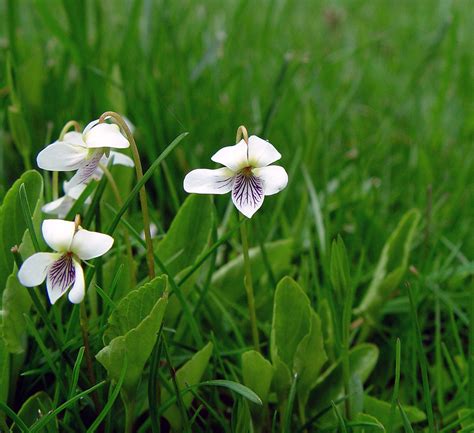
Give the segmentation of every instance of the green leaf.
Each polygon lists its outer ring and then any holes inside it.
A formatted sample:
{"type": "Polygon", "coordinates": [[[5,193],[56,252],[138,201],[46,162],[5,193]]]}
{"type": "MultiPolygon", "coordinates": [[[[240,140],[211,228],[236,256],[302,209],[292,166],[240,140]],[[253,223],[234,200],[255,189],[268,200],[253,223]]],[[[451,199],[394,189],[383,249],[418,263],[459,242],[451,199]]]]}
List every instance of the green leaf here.
{"type": "Polygon", "coordinates": [[[274,298],[274,303],[273,318],[271,336],[271,357],[273,362],[278,358],[284,362],[291,372],[293,369],[293,363],[296,350],[302,339],[307,335],[310,328],[311,314],[309,299],[303,290],[294,280],[289,277],[285,277],[278,283],[274,298]]]}
{"type": "Polygon", "coordinates": [[[174,276],[185,268],[192,265],[197,258],[204,250],[210,238],[213,222],[213,205],[210,197],[203,195],[189,195],[179,210],[164,238],[158,244],[155,249],[158,256],[166,265],[167,270],[174,276]]]}
{"type": "MultiPolygon", "coordinates": [[[[24,402],[17,415],[22,419],[29,428],[49,412],[53,410],[53,403],[50,397],[43,390],[30,397],[24,402]]],[[[44,433],[58,433],[58,423],[56,418],[54,418],[44,426],[44,433]]],[[[23,431],[13,423],[12,430],[14,433],[23,431]]]]}
{"type": "Polygon", "coordinates": [[[465,408],[458,410],[458,418],[462,427],[465,428],[473,423],[474,423],[474,410],[465,408]]]}
{"type": "Polygon", "coordinates": [[[257,394],[263,403],[268,402],[268,395],[274,372],[274,370],[270,362],[263,357],[260,353],[254,350],[250,350],[242,354],[242,373],[243,383],[257,394]]]}
{"type": "MultiPolygon", "coordinates": [[[[8,276],[12,273],[14,260],[11,252],[11,248],[22,243],[27,226],[23,216],[19,193],[20,186],[24,184],[27,197],[31,209],[34,215],[39,215],[43,189],[43,180],[40,174],[36,170],[31,170],[26,172],[14,183],[5,196],[2,204],[0,208],[0,292],[3,292],[8,276]]],[[[24,246],[21,251],[24,258],[32,253],[24,246]]]]}
{"type": "Polygon", "coordinates": [[[105,346],[96,356],[97,360],[107,369],[109,377],[118,383],[125,359],[127,359],[127,370],[124,381],[124,389],[131,397],[135,392],[146,362],[152,352],[165,311],[167,303],[167,295],[168,281],[166,276],[160,276],[130,293],[122,299],[108,320],[109,326],[104,335],[105,346]]]}
{"type": "Polygon", "coordinates": [[[24,353],[26,346],[26,338],[27,328],[24,315],[29,313],[32,302],[27,289],[18,282],[16,265],[12,274],[8,277],[5,289],[2,296],[2,308],[0,311],[0,334],[4,341],[6,349],[11,353],[24,353]]]}
{"type": "MultiPolygon", "coordinates": [[[[179,390],[183,390],[189,386],[197,384],[200,380],[209,362],[213,349],[213,345],[210,341],[205,347],[198,352],[179,369],[176,373],[175,379],[179,390]]],[[[182,421],[180,412],[178,406],[175,404],[165,411],[164,416],[169,422],[174,430],[179,431],[182,427],[182,421]]],[[[194,396],[190,393],[186,393],[182,398],[185,407],[188,408],[191,404],[194,396]]],[[[170,398],[171,396],[167,388],[162,387],[161,401],[164,402],[170,398]]],[[[172,383],[170,379],[168,389],[173,389],[172,383]]]]}
{"type": "Polygon", "coordinates": [[[270,350],[272,362],[275,369],[274,380],[275,387],[280,399],[285,399],[291,385],[293,375],[296,373],[298,378],[297,385],[297,390],[299,398],[302,403],[306,402],[310,391],[316,384],[320,370],[328,358],[325,352],[320,318],[311,308],[309,299],[301,287],[289,277],[285,277],[279,282],[275,293],[271,337],[271,346],[270,350]]]}
{"type": "Polygon", "coordinates": [[[248,387],[236,382],[228,380],[212,380],[206,381],[201,383],[201,385],[206,385],[223,387],[235,392],[253,403],[257,404],[261,406],[263,403],[260,397],[253,391],[248,387]]]}
{"type": "Polygon", "coordinates": [[[310,328],[308,334],[302,339],[297,347],[294,357],[294,371],[298,373],[297,392],[302,406],[306,405],[310,391],[316,384],[322,367],[328,359],[324,348],[324,344],[320,318],[313,310],[311,310],[310,323],[310,328]]]}
{"type": "Polygon", "coordinates": [[[380,432],[384,433],[386,431],[384,426],[380,422],[378,419],[371,415],[363,413],[358,413],[354,418],[354,422],[350,424],[354,433],[359,433],[380,432]]]}
{"type": "Polygon", "coordinates": [[[333,287],[341,304],[350,284],[349,266],[346,249],[342,238],[339,236],[332,242],[330,268],[330,279],[333,287]]]}
{"type": "MultiPolygon", "coordinates": [[[[245,291],[243,287],[243,281],[242,276],[244,273],[243,255],[239,256],[228,262],[217,270],[213,275],[212,282],[213,289],[223,295],[229,302],[233,302],[245,296],[245,291]]],[[[289,267],[292,255],[293,247],[294,243],[292,239],[285,239],[265,244],[265,250],[274,271],[278,271],[278,275],[282,275],[289,267]]],[[[249,250],[252,274],[256,280],[258,276],[266,276],[266,265],[261,253],[260,247],[254,247],[249,250]]]]}
{"type": "MultiPolygon", "coordinates": [[[[342,366],[341,362],[339,361],[326,370],[319,378],[316,386],[312,391],[310,395],[310,407],[316,412],[322,411],[328,408],[328,402],[340,400],[344,395],[344,388],[342,366]]],[[[377,362],[379,354],[378,348],[372,344],[364,343],[353,348],[349,353],[349,361],[351,378],[356,376],[362,384],[366,381],[370,374],[373,370],[377,362]]],[[[322,417],[323,421],[331,423],[336,422],[332,412],[328,412],[325,416],[322,417]]]]}
{"type": "Polygon", "coordinates": [[[360,305],[356,310],[356,314],[361,314],[366,313],[373,314],[380,310],[380,307],[400,282],[406,270],[413,239],[420,219],[420,214],[418,210],[412,209],[404,215],[394,231],[390,236],[383,248],[380,258],[373,277],[368,289],[360,305]]]}
{"type": "MultiPolygon", "coordinates": [[[[375,417],[383,424],[387,430],[390,426],[389,424],[390,420],[390,412],[391,404],[373,397],[365,395],[364,400],[364,412],[375,417]]],[[[417,408],[412,406],[403,405],[403,410],[411,423],[416,423],[424,421],[426,417],[425,413],[417,408]]],[[[396,411],[392,421],[392,429],[395,430],[403,426],[403,421],[402,417],[398,411],[396,411]]]]}

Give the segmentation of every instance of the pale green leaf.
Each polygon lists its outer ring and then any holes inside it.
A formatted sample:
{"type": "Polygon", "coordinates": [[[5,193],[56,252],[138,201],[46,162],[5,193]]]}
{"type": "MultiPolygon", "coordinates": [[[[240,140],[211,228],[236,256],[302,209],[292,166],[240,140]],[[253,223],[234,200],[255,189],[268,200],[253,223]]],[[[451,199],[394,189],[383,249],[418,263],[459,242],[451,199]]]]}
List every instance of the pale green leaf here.
{"type": "MultiPolygon", "coordinates": [[[[389,424],[390,420],[391,404],[373,397],[365,395],[364,400],[364,412],[370,415],[375,416],[386,429],[391,428],[395,430],[403,426],[403,418],[397,410],[392,420],[393,424],[391,427],[389,424]]],[[[416,423],[424,421],[426,417],[425,413],[416,407],[406,405],[402,405],[404,411],[410,423],[416,423]]]]}
{"type": "MultiPolygon", "coordinates": [[[[213,350],[213,345],[210,341],[205,347],[198,352],[180,368],[176,371],[175,379],[179,390],[181,391],[192,385],[199,383],[206,369],[213,350]]],[[[180,412],[178,406],[175,404],[165,411],[164,416],[170,423],[174,430],[179,431],[182,427],[182,421],[180,412]]],[[[187,408],[191,405],[193,398],[193,394],[189,392],[183,395],[182,399],[185,406],[187,408]]],[[[171,396],[165,386],[162,389],[161,401],[164,402],[170,398],[171,396]]],[[[173,389],[173,385],[170,379],[169,384],[169,389],[173,389]]]]}
{"type": "MultiPolygon", "coordinates": [[[[30,427],[48,413],[53,410],[53,403],[50,397],[44,391],[40,391],[27,399],[21,407],[18,413],[19,418],[29,427],[30,427]]],[[[55,417],[43,427],[44,433],[58,433],[58,425],[57,418],[55,417]]],[[[21,432],[21,429],[13,423],[12,430],[14,432],[21,432]]]]}
{"type": "MultiPolygon", "coordinates": [[[[0,294],[4,290],[6,281],[13,269],[13,265],[14,261],[11,252],[11,248],[22,243],[27,226],[24,218],[20,200],[19,191],[21,185],[24,184],[27,198],[33,215],[38,214],[38,210],[41,205],[41,200],[43,188],[43,180],[40,174],[36,170],[31,170],[26,172],[14,183],[5,196],[0,209],[0,294]]],[[[32,251],[22,251],[25,259],[32,251]]]]}
{"type": "MultiPolygon", "coordinates": [[[[328,408],[328,402],[340,400],[344,395],[344,388],[342,366],[340,361],[326,370],[318,379],[316,387],[311,391],[309,404],[316,412],[324,410],[328,408]]],[[[349,355],[349,361],[351,377],[357,376],[362,384],[366,381],[376,364],[379,356],[379,350],[375,345],[365,343],[357,346],[350,350],[349,355]]],[[[323,418],[323,422],[327,422],[331,423],[335,421],[334,415],[330,410],[323,418]]]]}
{"type": "Polygon", "coordinates": [[[107,337],[108,345],[101,350],[96,356],[97,360],[107,369],[109,377],[116,382],[119,380],[124,362],[127,360],[127,370],[124,381],[124,389],[132,398],[141,377],[145,364],[153,349],[164,315],[167,303],[167,276],[161,276],[133,291],[123,298],[109,319],[110,327],[107,331],[107,337]]]}
{"type": "Polygon", "coordinates": [[[0,334],[4,341],[6,349],[11,353],[21,353],[25,351],[26,345],[26,324],[24,315],[29,313],[32,302],[27,289],[18,282],[16,265],[12,274],[8,277],[5,289],[2,296],[2,308],[0,311],[0,334]]]}
{"type": "Polygon", "coordinates": [[[298,374],[297,391],[301,403],[305,406],[311,389],[315,386],[321,370],[328,358],[325,351],[320,317],[311,309],[309,332],[303,338],[298,345],[294,357],[294,371],[298,374]]]}
{"type": "Polygon", "coordinates": [[[270,362],[263,357],[260,353],[254,350],[250,350],[242,354],[242,373],[243,383],[257,394],[264,403],[267,403],[268,395],[274,372],[274,370],[270,362]]]}
{"type": "Polygon", "coordinates": [[[420,214],[418,210],[412,209],[404,215],[394,231],[390,236],[383,249],[373,277],[368,289],[364,297],[356,311],[357,314],[368,313],[372,313],[379,309],[385,300],[400,282],[406,270],[413,239],[420,219],[420,214]]]}
{"type": "Polygon", "coordinates": [[[213,222],[213,205],[210,197],[201,195],[190,195],[181,206],[164,238],[160,241],[155,249],[158,256],[165,264],[170,274],[174,276],[185,268],[193,264],[197,258],[204,250],[210,238],[213,222]]]}
{"type": "MultiPolygon", "coordinates": [[[[232,302],[244,297],[245,293],[243,282],[244,267],[243,256],[239,256],[231,260],[221,267],[213,274],[212,281],[212,285],[214,289],[225,297],[227,301],[232,302]]],[[[292,239],[285,239],[265,244],[265,251],[272,268],[276,276],[282,275],[289,267],[291,260],[294,244],[292,239]]],[[[266,275],[266,266],[259,247],[254,247],[249,250],[249,255],[251,264],[252,274],[256,281],[266,275]]]]}

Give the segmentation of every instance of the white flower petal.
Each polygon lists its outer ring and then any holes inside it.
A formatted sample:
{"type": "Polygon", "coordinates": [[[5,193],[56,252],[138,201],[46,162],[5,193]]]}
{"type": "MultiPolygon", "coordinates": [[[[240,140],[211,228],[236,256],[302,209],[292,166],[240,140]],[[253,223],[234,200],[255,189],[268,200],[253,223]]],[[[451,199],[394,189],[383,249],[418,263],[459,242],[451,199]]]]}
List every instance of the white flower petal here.
{"type": "Polygon", "coordinates": [[[75,304],[81,303],[84,298],[85,294],[85,282],[83,270],[81,265],[78,261],[74,260],[73,261],[75,272],[75,281],[73,286],[71,290],[69,291],[68,296],[69,301],[75,304]]]}
{"type": "Polygon", "coordinates": [[[113,158],[112,164],[115,165],[120,165],[128,167],[134,167],[134,163],[133,159],[126,155],[120,152],[112,151],[111,150],[109,156],[106,160],[104,165],[107,165],[108,159],[113,158]]]}
{"type": "Polygon", "coordinates": [[[235,178],[232,193],[232,201],[239,211],[250,219],[256,211],[262,206],[264,200],[263,183],[260,178],[250,175],[238,174],[235,178]]]}
{"type": "Polygon", "coordinates": [[[63,187],[63,189],[66,194],[66,195],[75,200],[77,200],[81,195],[88,185],[84,183],[71,187],[69,182],[64,182],[63,187]]]}
{"type": "Polygon", "coordinates": [[[254,135],[249,137],[248,148],[248,156],[249,164],[253,167],[264,167],[280,159],[281,155],[275,148],[272,144],[254,135]]]}
{"type": "Polygon", "coordinates": [[[18,273],[18,278],[21,284],[27,287],[32,287],[40,285],[45,280],[48,269],[61,255],[57,253],[38,253],[34,254],[24,261],[18,273]]]}
{"type": "Polygon", "coordinates": [[[84,139],[88,148],[100,148],[104,147],[111,148],[127,148],[131,145],[126,138],[121,134],[120,129],[117,124],[100,123],[93,127],[84,134],[84,139]]]}
{"type": "Polygon", "coordinates": [[[72,254],[65,253],[48,268],[46,283],[48,296],[51,304],[54,304],[71,286],[75,281],[76,275],[76,271],[72,254]]]}
{"type": "Polygon", "coordinates": [[[84,141],[83,134],[79,132],[73,131],[71,131],[66,133],[61,141],[67,143],[67,144],[71,144],[79,146],[86,148],[87,147],[85,142],[84,141]]]}
{"type": "Polygon", "coordinates": [[[259,168],[253,170],[254,175],[258,177],[262,180],[263,187],[263,191],[265,195],[272,195],[277,193],[286,187],[288,182],[288,176],[284,168],[279,166],[274,166],[270,166],[259,168]]]}
{"type": "Polygon", "coordinates": [[[236,172],[243,168],[249,166],[248,162],[247,153],[248,150],[247,145],[244,140],[239,141],[236,145],[224,147],[215,153],[211,158],[212,161],[219,163],[227,167],[236,172]]]}
{"type": "Polygon", "coordinates": [[[51,171],[70,171],[77,170],[81,165],[87,156],[88,151],[87,148],[80,146],[63,142],[56,142],[49,145],[38,154],[37,159],[37,164],[39,168],[51,171]]]}
{"type": "Polygon", "coordinates": [[[82,164],[76,173],[71,179],[68,184],[69,188],[73,188],[79,185],[87,182],[95,173],[101,159],[103,155],[103,149],[98,149],[82,164]]]}
{"type": "Polygon", "coordinates": [[[46,243],[54,250],[60,252],[65,252],[69,251],[73,238],[75,230],[75,223],[71,221],[67,221],[56,219],[48,219],[43,221],[42,230],[43,237],[46,243]]]}
{"type": "Polygon", "coordinates": [[[100,166],[100,165],[107,166],[112,158],[112,165],[120,165],[128,167],[134,167],[134,161],[128,156],[120,152],[110,151],[109,156],[103,155],[100,162],[99,168],[98,166],[94,175],[100,179],[103,175],[103,171],[100,166]]]}
{"type": "Polygon", "coordinates": [[[89,260],[104,255],[112,247],[114,240],[112,237],[106,234],[90,231],[83,229],[79,229],[74,236],[71,246],[71,251],[83,260],[89,260]]]}
{"type": "Polygon", "coordinates": [[[55,215],[59,218],[64,218],[72,207],[74,203],[74,199],[67,195],[66,195],[46,204],[42,207],[42,211],[47,214],[55,215]]]}
{"type": "Polygon", "coordinates": [[[188,193],[211,194],[224,194],[229,192],[232,190],[232,186],[235,173],[231,170],[227,168],[214,169],[216,170],[204,169],[197,169],[192,171],[186,175],[183,183],[184,189],[188,193]]]}

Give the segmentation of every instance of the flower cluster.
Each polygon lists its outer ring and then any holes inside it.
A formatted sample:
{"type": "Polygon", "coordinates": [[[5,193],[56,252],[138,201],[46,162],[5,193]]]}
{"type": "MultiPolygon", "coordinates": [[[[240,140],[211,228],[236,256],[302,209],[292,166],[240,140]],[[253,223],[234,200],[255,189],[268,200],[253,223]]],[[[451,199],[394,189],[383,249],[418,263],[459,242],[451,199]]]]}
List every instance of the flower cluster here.
{"type": "Polygon", "coordinates": [[[33,255],[24,262],[18,273],[19,282],[27,287],[40,286],[45,280],[49,299],[52,305],[69,290],[68,298],[73,303],[79,303],[83,300],[86,288],[81,262],[104,255],[112,247],[114,239],[109,235],[86,230],[76,222],[62,220],[67,214],[92,179],[100,180],[104,173],[105,167],[110,164],[134,167],[132,159],[126,155],[110,149],[124,149],[129,147],[130,143],[122,134],[117,124],[111,124],[95,120],[87,125],[82,133],[76,131],[66,132],[60,139],[49,145],[38,154],[37,163],[40,168],[51,171],[77,171],[70,180],[63,183],[64,196],[42,206],[43,213],[55,215],[61,219],[47,219],[43,221],[42,228],[43,237],[48,246],[54,249],[54,253],[40,252],[33,255]]]}
{"type": "MultiPolygon", "coordinates": [[[[42,225],[43,239],[54,252],[38,252],[27,259],[20,268],[18,275],[19,280],[24,286],[31,287],[42,284],[45,280],[49,299],[52,305],[69,290],[68,299],[77,304],[83,300],[86,288],[81,262],[101,256],[109,251],[115,241],[111,236],[97,232],[89,231],[81,227],[78,218],[74,221],[62,221],[69,212],[74,204],[92,179],[100,179],[107,172],[106,166],[112,164],[134,167],[134,163],[129,157],[112,149],[124,149],[130,147],[130,142],[122,134],[118,125],[96,120],[87,125],[83,132],[73,131],[62,134],[59,140],[49,145],[38,154],[37,163],[40,168],[51,171],[76,171],[71,179],[63,183],[64,195],[43,206],[43,213],[55,215],[61,219],[45,219],[42,225]]],[[[240,127],[245,131],[244,138],[234,145],[222,148],[212,156],[211,160],[225,166],[217,169],[196,169],[187,174],[184,180],[185,192],[203,194],[222,194],[230,192],[234,205],[244,216],[251,218],[262,205],[265,197],[275,194],[285,188],[288,182],[288,176],[284,168],[271,164],[280,159],[281,155],[272,144],[254,135],[247,138],[246,128],[240,127]]],[[[133,138],[129,132],[128,136],[134,144],[133,138]]],[[[124,130],[129,129],[122,123],[124,130]]]]}

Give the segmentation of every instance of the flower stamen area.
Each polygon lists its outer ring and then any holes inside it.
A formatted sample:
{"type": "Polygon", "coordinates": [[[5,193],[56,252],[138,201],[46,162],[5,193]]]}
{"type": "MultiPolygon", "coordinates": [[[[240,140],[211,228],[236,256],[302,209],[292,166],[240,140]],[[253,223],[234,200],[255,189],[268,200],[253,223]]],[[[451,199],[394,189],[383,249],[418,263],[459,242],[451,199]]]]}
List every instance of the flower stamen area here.
{"type": "Polygon", "coordinates": [[[245,167],[241,170],[241,174],[247,177],[252,176],[253,176],[252,169],[252,167],[250,166],[246,166],[248,167],[245,167]]]}

